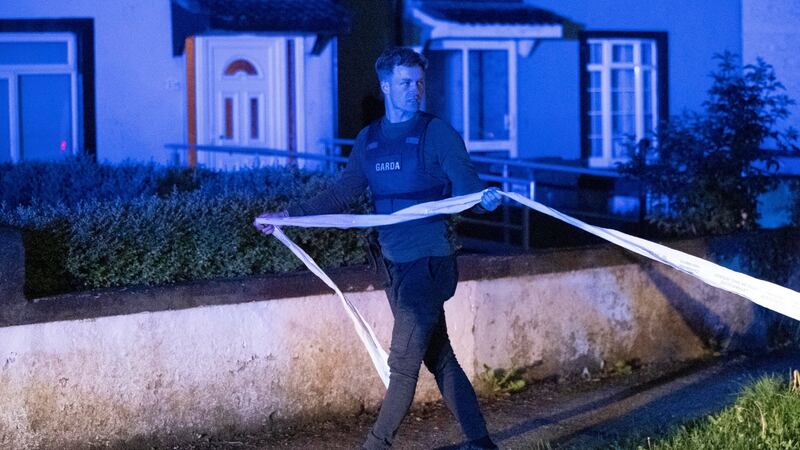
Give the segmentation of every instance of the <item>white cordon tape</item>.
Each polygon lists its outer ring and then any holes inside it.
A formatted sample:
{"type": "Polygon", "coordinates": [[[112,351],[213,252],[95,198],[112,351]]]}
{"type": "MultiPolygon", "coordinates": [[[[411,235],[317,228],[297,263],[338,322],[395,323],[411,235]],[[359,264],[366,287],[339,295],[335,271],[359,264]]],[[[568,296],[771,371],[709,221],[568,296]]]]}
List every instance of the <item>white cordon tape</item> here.
{"type": "MultiPolygon", "coordinates": [[[[710,285],[742,296],[759,305],[800,321],[800,293],[787,288],[734,271],[697,257],[642,239],[614,230],[590,225],[518,194],[497,191],[503,195],[537,211],[563,221],[633,252],[665,264],[701,280],[710,285]]],[[[274,235],[305,263],[307,267],[335,291],[342,301],[384,384],[388,387],[389,373],[386,353],[378,342],[372,329],[356,309],[333,282],[302,249],[295,245],[277,226],[353,228],[389,225],[441,214],[455,214],[470,208],[481,201],[482,191],[471,194],[412,206],[389,215],[351,215],[341,214],[261,219],[255,221],[261,224],[272,224],[276,226],[274,235]]]]}

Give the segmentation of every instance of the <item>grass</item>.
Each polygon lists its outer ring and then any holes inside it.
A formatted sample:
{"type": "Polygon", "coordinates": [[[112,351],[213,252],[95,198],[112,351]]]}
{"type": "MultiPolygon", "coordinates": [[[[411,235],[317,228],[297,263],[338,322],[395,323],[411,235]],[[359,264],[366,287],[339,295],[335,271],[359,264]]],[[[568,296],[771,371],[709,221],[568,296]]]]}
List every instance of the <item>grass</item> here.
{"type": "Polygon", "coordinates": [[[726,408],[717,414],[693,421],[662,437],[644,437],[630,438],[614,444],[600,447],[614,449],[658,450],[752,450],[756,449],[773,450],[800,449],[800,372],[794,371],[789,386],[784,379],[777,377],[765,377],[757,380],[745,387],[733,405],[726,408]]]}

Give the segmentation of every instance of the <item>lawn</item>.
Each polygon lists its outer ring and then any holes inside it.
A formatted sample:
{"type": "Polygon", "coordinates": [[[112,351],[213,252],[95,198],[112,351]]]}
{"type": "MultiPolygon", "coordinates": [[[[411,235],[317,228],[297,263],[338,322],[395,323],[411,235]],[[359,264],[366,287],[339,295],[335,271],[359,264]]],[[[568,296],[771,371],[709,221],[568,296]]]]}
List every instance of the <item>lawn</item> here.
{"type": "Polygon", "coordinates": [[[709,450],[796,449],[800,448],[800,372],[794,371],[792,380],[788,385],[785,379],[778,377],[765,377],[757,380],[746,386],[733,404],[716,414],[690,422],[664,436],[657,437],[641,436],[626,439],[617,443],[599,448],[649,450],[709,450]]]}

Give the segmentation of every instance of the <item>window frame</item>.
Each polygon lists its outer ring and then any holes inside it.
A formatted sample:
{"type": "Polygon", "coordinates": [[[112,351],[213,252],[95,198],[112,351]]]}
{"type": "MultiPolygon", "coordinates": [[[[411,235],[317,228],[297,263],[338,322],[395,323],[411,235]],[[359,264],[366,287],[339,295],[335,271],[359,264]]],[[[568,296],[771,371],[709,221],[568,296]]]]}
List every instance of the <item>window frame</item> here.
{"type": "Polygon", "coordinates": [[[70,107],[71,155],[77,155],[80,145],[78,106],[79,101],[78,90],[78,80],[76,42],[76,38],[72,33],[58,32],[26,33],[14,32],[12,33],[0,33],[0,42],[65,42],[67,46],[67,62],[62,64],[20,64],[6,65],[0,64],[0,76],[9,79],[9,94],[10,158],[12,163],[17,163],[23,160],[20,137],[19,77],[26,75],[68,75],[70,79],[70,107]]]}
{"type": "Polygon", "coordinates": [[[73,120],[77,122],[77,129],[73,139],[74,145],[78,145],[78,151],[96,159],[96,147],[97,141],[95,103],[95,60],[94,37],[94,18],[63,18],[61,19],[0,19],[0,36],[11,34],[41,35],[54,34],[69,34],[74,37],[72,49],[69,53],[76,72],[77,88],[73,102],[75,106],[73,120]]]}
{"type": "Polygon", "coordinates": [[[487,40],[442,38],[431,41],[426,50],[436,51],[449,50],[461,51],[462,87],[463,91],[462,104],[462,119],[463,139],[468,151],[472,152],[485,151],[508,151],[511,158],[517,157],[518,151],[517,106],[517,43],[513,40],[487,40]],[[474,140],[470,138],[470,108],[469,51],[479,51],[482,50],[503,50],[507,52],[508,60],[508,139],[504,140],[474,140]]]}
{"type": "Polygon", "coordinates": [[[580,98],[581,158],[591,167],[612,167],[617,163],[626,162],[628,158],[613,158],[611,103],[611,80],[610,73],[612,69],[622,67],[634,69],[635,123],[636,137],[637,141],[646,135],[643,129],[643,120],[644,116],[641,83],[640,47],[642,41],[652,41],[655,45],[655,57],[652,62],[656,78],[654,90],[651,94],[656,104],[656,116],[653,120],[656,130],[659,123],[668,118],[669,107],[668,102],[668,37],[666,32],[595,31],[579,32],[580,98]],[[590,84],[590,75],[596,68],[601,68],[602,128],[602,153],[600,157],[593,157],[590,138],[591,129],[590,114],[591,109],[590,84]],[[620,64],[611,62],[611,45],[635,43],[633,63],[620,64]],[[601,64],[590,63],[590,44],[603,43],[602,48],[606,53],[601,64]]]}

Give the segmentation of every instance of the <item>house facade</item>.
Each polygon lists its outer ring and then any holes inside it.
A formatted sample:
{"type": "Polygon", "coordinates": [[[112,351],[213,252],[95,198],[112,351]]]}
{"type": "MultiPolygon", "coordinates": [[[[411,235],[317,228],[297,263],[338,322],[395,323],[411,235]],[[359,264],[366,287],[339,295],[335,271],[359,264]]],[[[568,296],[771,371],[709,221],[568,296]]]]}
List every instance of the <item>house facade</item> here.
{"type": "MultiPolygon", "coordinates": [[[[800,100],[800,60],[795,49],[800,48],[800,6],[796,0],[718,0],[701,2],[686,0],[572,0],[517,0],[471,1],[421,0],[406,4],[404,43],[422,48],[431,60],[427,109],[449,120],[463,135],[470,151],[493,151],[517,158],[576,161],[591,167],[610,167],[629,158],[632,145],[652,137],[659,121],[687,110],[699,110],[713,79],[709,75],[717,66],[713,55],[727,51],[743,56],[744,63],[754,63],[759,56],[772,64],[791,97],[800,100]]],[[[794,108],[792,121],[781,125],[800,127],[800,111],[794,108]]]]}
{"type": "MultiPolygon", "coordinates": [[[[119,162],[126,160],[168,162],[173,156],[164,147],[169,143],[238,147],[263,147],[281,150],[319,152],[335,134],[336,38],[350,26],[347,12],[330,0],[302,1],[241,2],[228,0],[101,1],[97,0],[8,0],[0,3],[0,162],[59,159],[68,154],[86,153],[95,155],[98,161],[119,162]]],[[[182,155],[191,162],[217,167],[233,167],[254,163],[255,158],[190,150],[182,155]]]]}
{"type": "MultiPolygon", "coordinates": [[[[166,143],[230,148],[255,147],[321,154],[335,137],[352,138],[363,125],[382,114],[382,104],[372,68],[373,60],[387,44],[416,46],[431,59],[425,108],[448,120],[463,136],[470,152],[601,168],[626,160],[632,144],[651,138],[658,122],[686,110],[699,110],[716,65],[713,55],[727,50],[741,55],[748,64],[760,56],[774,66],[789,95],[800,100],[800,8],[795,0],[716,0],[701,2],[685,0],[492,0],[273,0],[258,2],[238,0],[7,0],[0,3],[0,162],[57,159],[66,154],[89,153],[99,161],[120,162],[126,160],[169,162],[175,156],[165,149],[166,143]]],[[[207,151],[181,151],[186,162],[214,167],[233,167],[275,160],[207,151]]],[[[800,111],[794,107],[790,124],[800,129],[800,111]]]]}

